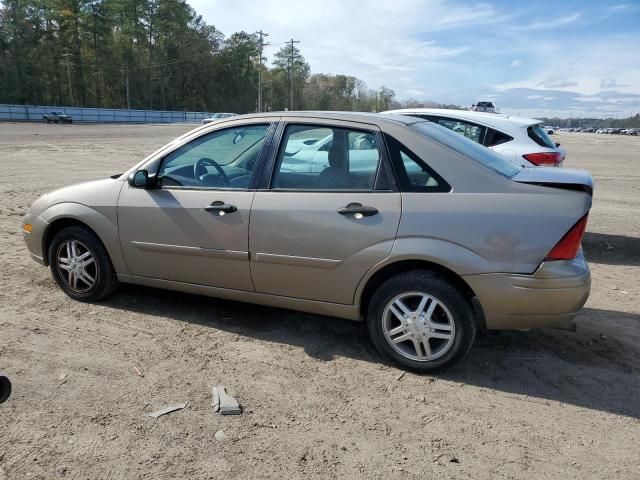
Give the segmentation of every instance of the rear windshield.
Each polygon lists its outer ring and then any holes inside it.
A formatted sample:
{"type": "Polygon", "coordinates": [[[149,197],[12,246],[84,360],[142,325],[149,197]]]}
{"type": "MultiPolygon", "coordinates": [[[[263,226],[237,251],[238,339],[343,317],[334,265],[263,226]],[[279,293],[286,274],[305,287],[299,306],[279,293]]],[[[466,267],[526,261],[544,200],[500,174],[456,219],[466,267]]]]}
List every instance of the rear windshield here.
{"type": "Polygon", "coordinates": [[[412,128],[424,136],[444,145],[488,168],[506,178],[512,178],[521,171],[521,167],[516,165],[500,155],[485,147],[473,141],[446,128],[430,122],[422,122],[411,125],[412,128]]]}
{"type": "Polygon", "coordinates": [[[556,148],[555,144],[548,135],[544,128],[541,127],[541,125],[532,125],[527,128],[527,133],[529,137],[539,145],[544,147],[551,148],[556,148]]]}

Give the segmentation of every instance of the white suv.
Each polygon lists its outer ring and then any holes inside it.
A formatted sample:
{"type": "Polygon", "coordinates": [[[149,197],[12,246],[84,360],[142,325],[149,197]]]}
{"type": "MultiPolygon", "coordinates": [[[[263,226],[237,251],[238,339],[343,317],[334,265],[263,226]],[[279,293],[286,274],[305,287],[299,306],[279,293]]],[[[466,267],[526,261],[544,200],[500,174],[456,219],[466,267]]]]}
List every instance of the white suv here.
{"type": "Polygon", "coordinates": [[[497,114],[460,110],[420,108],[413,109],[402,109],[384,112],[412,116],[432,121],[459,133],[491,149],[517,164],[527,166],[561,166],[565,156],[565,151],[549,137],[540,120],[497,114]]]}
{"type": "Polygon", "coordinates": [[[485,101],[480,101],[475,104],[472,105],[471,110],[474,111],[479,112],[494,113],[498,113],[498,110],[493,102],[485,101]]]}

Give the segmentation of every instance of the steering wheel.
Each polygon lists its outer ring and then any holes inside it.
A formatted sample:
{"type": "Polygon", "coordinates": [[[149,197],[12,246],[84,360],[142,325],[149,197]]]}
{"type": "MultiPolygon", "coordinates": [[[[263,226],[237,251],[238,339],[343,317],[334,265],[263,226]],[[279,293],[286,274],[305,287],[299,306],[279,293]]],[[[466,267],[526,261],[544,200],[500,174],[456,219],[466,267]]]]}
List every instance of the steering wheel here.
{"type": "Polygon", "coordinates": [[[226,187],[230,187],[230,182],[228,177],[222,168],[218,163],[213,160],[209,158],[203,157],[196,161],[194,165],[194,179],[202,179],[201,177],[207,173],[208,173],[204,165],[209,165],[215,168],[219,174],[226,187]]]}

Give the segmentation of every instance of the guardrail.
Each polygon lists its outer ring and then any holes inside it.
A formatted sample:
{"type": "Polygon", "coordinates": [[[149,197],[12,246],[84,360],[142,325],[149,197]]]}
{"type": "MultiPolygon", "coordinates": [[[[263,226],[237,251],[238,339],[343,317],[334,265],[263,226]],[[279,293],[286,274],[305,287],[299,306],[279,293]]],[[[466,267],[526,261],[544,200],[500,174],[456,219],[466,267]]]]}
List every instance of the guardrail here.
{"type": "Polygon", "coordinates": [[[61,112],[72,116],[73,122],[102,123],[199,123],[203,119],[213,115],[208,112],[191,112],[119,109],[72,107],[15,105],[0,104],[0,121],[11,121],[26,122],[43,121],[43,115],[53,112],[61,112]]]}

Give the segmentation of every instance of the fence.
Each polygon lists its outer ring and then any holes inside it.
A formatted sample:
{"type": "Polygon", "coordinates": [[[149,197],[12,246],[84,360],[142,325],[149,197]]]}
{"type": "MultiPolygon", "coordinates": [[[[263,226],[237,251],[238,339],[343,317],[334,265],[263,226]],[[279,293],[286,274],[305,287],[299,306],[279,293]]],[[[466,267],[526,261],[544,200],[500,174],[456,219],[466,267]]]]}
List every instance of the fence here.
{"type": "Polygon", "coordinates": [[[189,112],[117,109],[72,107],[13,105],[0,104],[0,121],[43,121],[43,115],[53,112],[61,112],[72,116],[73,122],[110,123],[199,123],[203,119],[209,117],[213,114],[206,112],[189,112]]]}

